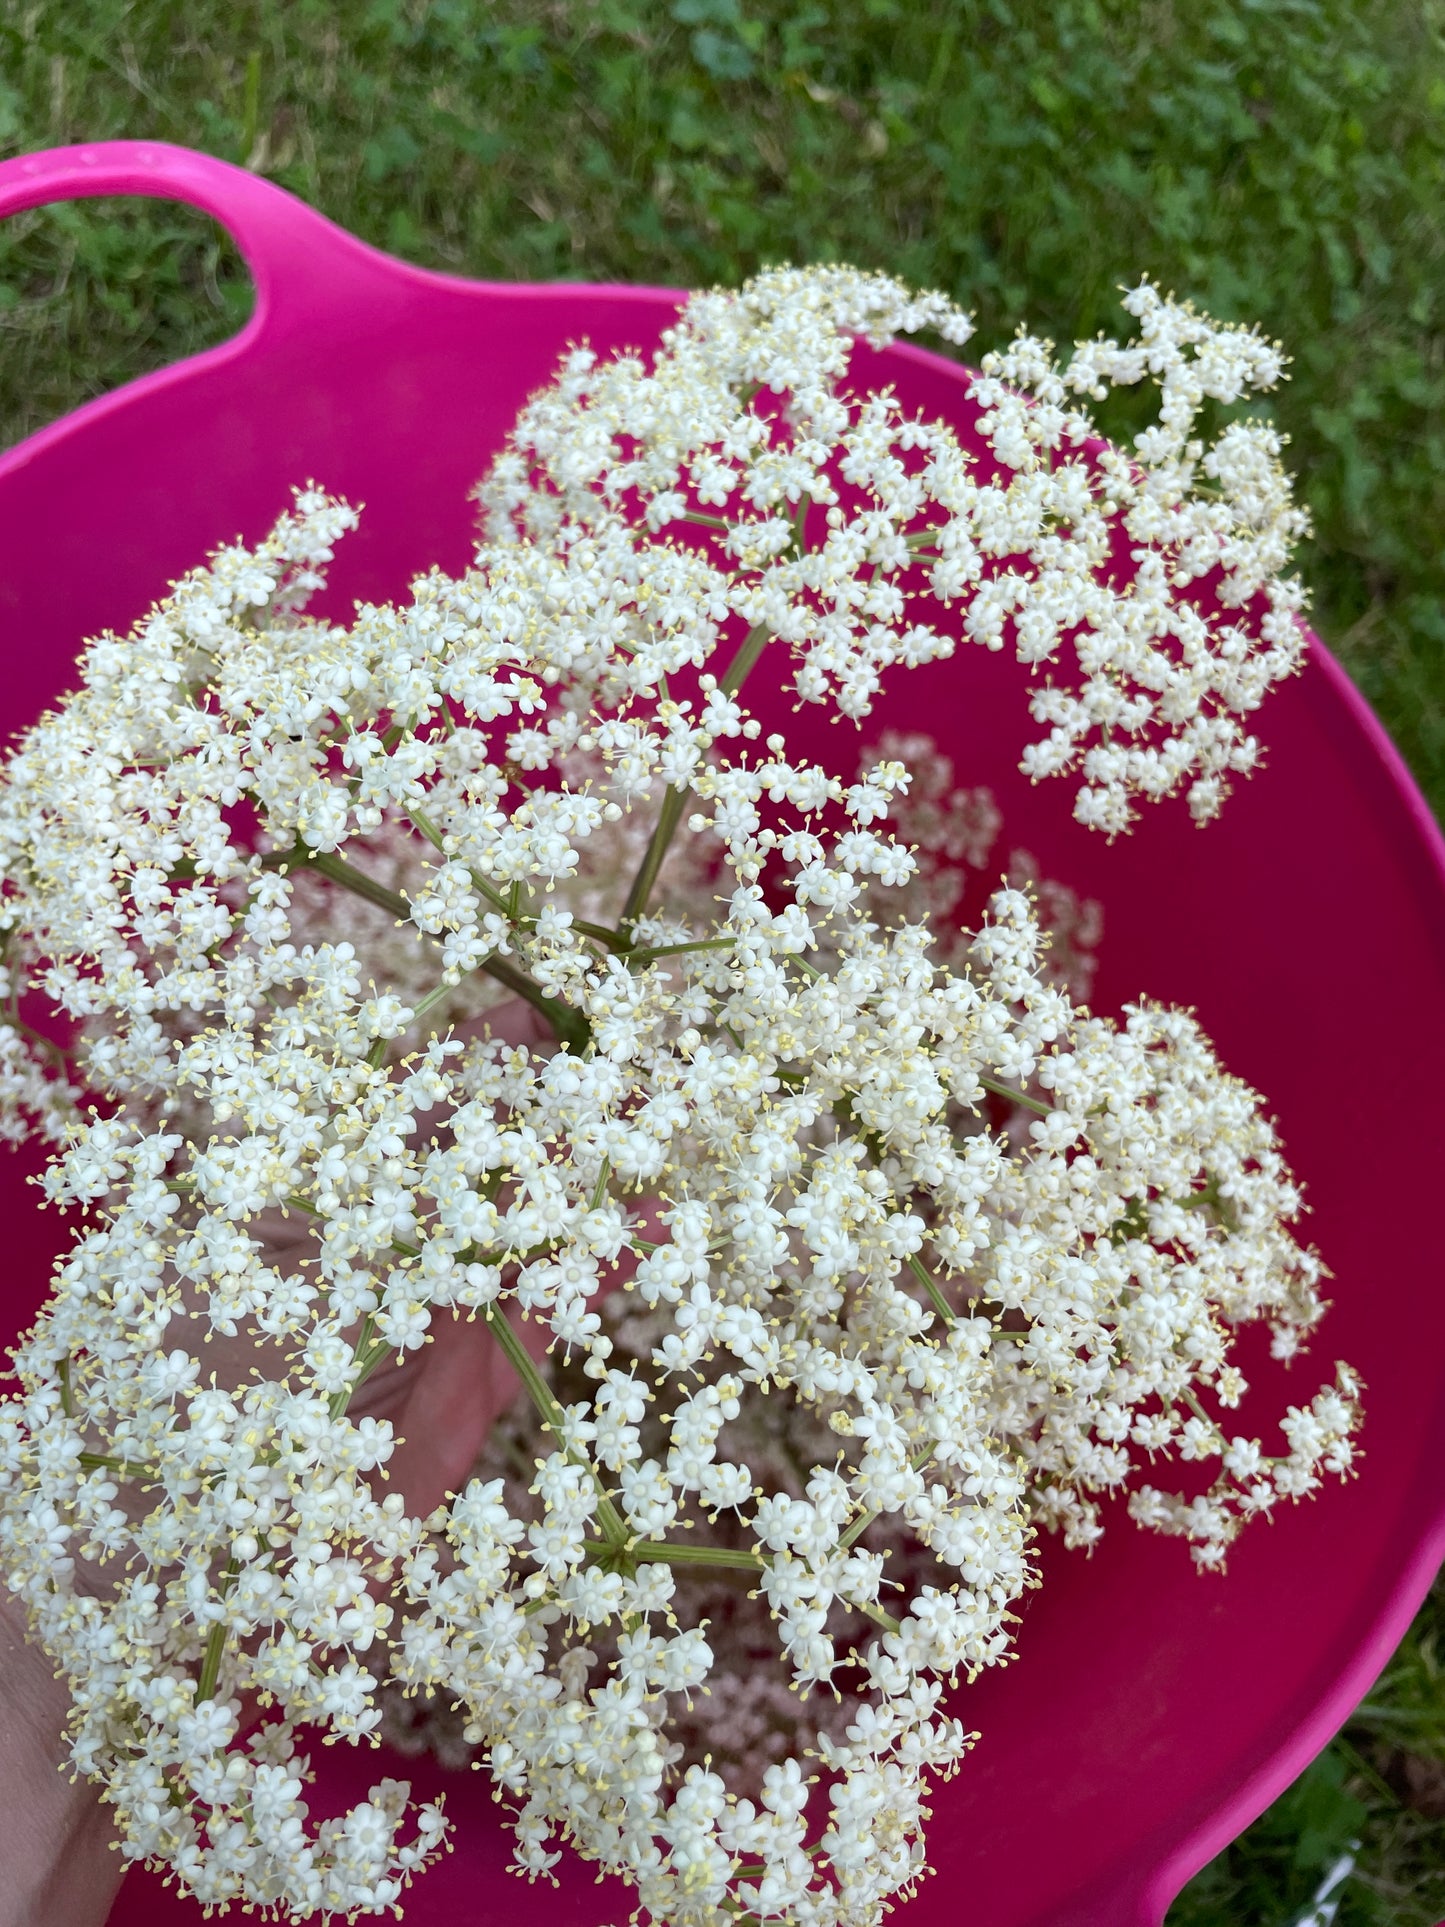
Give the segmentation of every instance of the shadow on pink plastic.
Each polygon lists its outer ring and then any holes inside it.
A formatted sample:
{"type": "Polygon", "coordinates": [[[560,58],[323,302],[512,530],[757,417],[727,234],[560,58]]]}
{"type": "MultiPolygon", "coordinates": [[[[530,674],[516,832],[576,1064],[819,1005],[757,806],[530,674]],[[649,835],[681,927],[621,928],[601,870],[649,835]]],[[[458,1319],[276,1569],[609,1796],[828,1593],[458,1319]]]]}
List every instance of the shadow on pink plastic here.
{"type": "MultiPolygon", "coordinates": [[[[928,727],[970,782],[990,782],[1006,814],[1006,848],[1027,847],[1050,873],[1102,899],[1107,925],[1095,1005],[1110,1010],[1139,993],[1195,1007],[1229,1066],[1267,1093],[1314,1211],[1307,1228],[1333,1271],[1334,1308],[1309,1358],[1285,1372],[1251,1333],[1242,1346],[1253,1389],[1238,1424],[1253,1434],[1351,1360],[1368,1382],[1365,1456],[1358,1479],[1245,1534],[1224,1580],[1196,1577],[1181,1545],[1143,1538],[1117,1514],[1093,1559],[1047,1550],[1045,1586],[1024,1604],[1016,1661],[957,1695],[960,1712],[983,1736],[959,1777],[934,1795],[930,1877],[899,1915],[911,1927],[1157,1927],[1182,1883],[1281,1792],[1335,1731],[1397,1644],[1445,1551],[1445,1301],[1429,1201],[1439,1193],[1437,1094],[1445,1082],[1445,854],[1435,824],[1374,717],[1318,642],[1304,674],[1261,713],[1267,763],[1202,834],[1178,805],[1150,809],[1136,834],[1110,847],[1070,821],[1067,785],[1028,786],[1015,768],[1029,729],[1022,669],[976,650],[893,681],[863,732],[928,727]]],[[[361,531],[341,549],[324,606],[344,615],[355,599],[399,595],[426,566],[462,567],[473,539],[469,492],[526,396],[547,379],[565,345],[586,335],[599,350],[654,344],[681,297],[663,289],[477,284],[424,272],[369,249],[275,186],[216,159],[158,144],[118,142],[61,150],[0,164],[0,216],[49,201],[107,194],[159,195],[203,208],[234,234],[258,286],[253,318],[231,342],[96,400],[0,459],[0,627],[6,668],[0,727],[21,728],[66,687],[81,639],[128,623],[220,541],[261,536],[298,482],[312,479],[366,506],[361,531]]],[[[406,1904],[411,1927],[479,1927],[509,1907],[538,1927],[595,1927],[630,1910],[626,1894],[569,1859],[558,1887],[520,1888],[506,1873],[507,1833],[484,1780],[338,1746],[318,1749],[318,1810],[352,1800],[385,1771],[448,1794],[458,1850],[416,1884],[406,1904]]],[[[35,1315],[63,1229],[35,1208],[17,1156],[0,1173],[11,1254],[4,1326],[13,1334],[35,1315]]],[[[903,400],[966,424],[972,408],[963,371],[930,353],[899,347],[886,357],[903,400]]],[[[202,1913],[145,1873],[131,1873],[111,1925],[199,1922],[202,1913]]],[[[805,748],[852,771],[861,742],[808,716],[789,723],[805,748]]],[[[762,691],[764,713],[788,716],[782,691],[762,691]]]]}

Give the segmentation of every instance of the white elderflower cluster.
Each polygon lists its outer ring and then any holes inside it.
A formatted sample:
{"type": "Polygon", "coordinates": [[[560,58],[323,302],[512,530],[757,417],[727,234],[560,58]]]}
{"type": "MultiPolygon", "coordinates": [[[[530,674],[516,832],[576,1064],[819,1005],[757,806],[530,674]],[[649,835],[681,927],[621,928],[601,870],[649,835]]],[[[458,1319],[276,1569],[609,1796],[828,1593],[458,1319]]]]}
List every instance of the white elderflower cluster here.
{"type": "Polygon", "coordinates": [[[1011,645],[1022,663],[1065,670],[1034,690],[1031,708],[1049,734],[1027,750],[1022,767],[1035,778],[1078,770],[1077,818],[1112,834],[1129,827],[1139,797],[1162,798],[1185,788],[1196,821],[1217,815],[1231,775],[1250,771],[1260,751],[1244,722],[1303,659],[1302,585],[1285,571],[1308,517],[1293,501],[1277,431],[1258,420],[1232,421],[1208,444],[1199,433],[1199,410],[1273,388],[1284,371],[1282,352],[1252,329],[1224,326],[1142,284],[1123,303],[1141,324],[1137,342],[1083,342],[1061,366],[1051,343],[1021,334],[968,381],[974,433],[907,413],[891,387],[849,385],[853,348],[931,329],[955,345],[970,338],[971,321],[940,295],[917,296],[889,278],[840,267],[765,272],[741,290],[693,297],[652,362],[574,349],[553,387],[531,401],[479,492],[491,542],[529,540],[545,551],[568,626],[595,631],[599,611],[653,633],[638,645],[649,674],[664,633],[677,660],[695,660],[726,612],[792,649],[798,697],[867,715],[885,668],[950,656],[959,630],[992,651],[1011,645]],[[1084,403],[1148,378],[1160,388],[1160,417],[1124,452],[1104,445],[1084,403]],[[693,529],[713,537],[706,550],[674,538],[693,529]]]}
{"type": "MultiPolygon", "coordinates": [[[[445,1818],[389,1779],[338,1820],[308,1821],[300,1728],[374,1740],[385,1688],[448,1699],[514,1815],[519,1871],[545,1876],[568,1839],[664,1922],[716,1927],[739,1912],[813,1927],[871,1927],[924,1873],[928,1785],[956,1771],[971,1739],[945,1702],[950,1685],[1003,1658],[1040,1525],[1087,1545],[1142,1454],[1203,1463],[1198,1496],[1133,1489],[1130,1511],[1216,1565],[1244,1518],[1348,1468],[1359,1402],[1350,1372],[1284,1421],[1284,1453],[1224,1428],[1244,1392],[1229,1340],[1261,1319],[1288,1356],[1320,1319],[1320,1264],[1290,1233],[1301,1203],[1255,1094],[1221,1070],[1193,1018],[1140,1003],[1117,1025],[1076,1004],[1027,891],[1005,884],[946,954],[912,900],[941,901],[940,854],[981,861],[997,827],[986,799],[926,790],[925,864],[890,827],[913,778],[896,753],[843,780],[764,733],[740,692],[767,644],[791,650],[800,696],[864,714],[883,667],[946,653],[948,631],[913,620],[911,569],[970,623],[1000,584],[1021,644],[1041,610],[1100,641],[1086,690],[1139,687],[1100,729],[1177,728],[1183,763],[1087,772],[1088,794],[1120,798],[1211,781],[1246,678],[1234,642],[1176,598],[1106,583],[1119,516],[1180,587],[1209,577],[1268,598],[1266,515],[1222,490],[1216,561],[1175,486],[1186,453],[1160,443],[1118,474],[1040,389],[983,475],[943,424],[903,419],[890,394],[847,387],[851,343],[925,325],[962,340],[962,317],[880,279],[823,269],[692,302],[652,369],[575,354],[484,484],[490,529],[472,568],[337,624],[302,608],[354,511],[310,488],[258,548],[222,550],[125,638],[90,644],[77,690],[16,745],[0,786],[0,917],[13,1004],[0,1102],[62,1138],[45,1190],[78,1224],[0,1414],[0,1567],[73,1687],[72,1759],[112,1800],[127,1856],[161,1864],[206,1905],[236,1901],[300,1916],[385,1913],[444,1840],[445,1818]],[[441,1355],[478,1322],[537,1414],[516,1476],[472,1478],[428,1511],[386,1486],[410,1439],[365,1399],[389,1365],[441,1355]],[[731,1597],[813,1733],[762,1769],[709,1756],[686,1723],[718,1673],[731,1597]],[[72,1023],[63,1071],[17,1016],[41,994],[72,1023]],[[1202,734],[1148,665],[1199,668],[1202,734]],[[534,1041],[509,1044],[502,1005],[528,1008],[534,1041]],[[1050,601],[1068,582],[1107,585],[1105,601],[1050,601]]],[[[1268,374],[1266,350],[1170,308],[1152,337],[1172,435],[1196,378],[1211,395],[1268,374]]]]}

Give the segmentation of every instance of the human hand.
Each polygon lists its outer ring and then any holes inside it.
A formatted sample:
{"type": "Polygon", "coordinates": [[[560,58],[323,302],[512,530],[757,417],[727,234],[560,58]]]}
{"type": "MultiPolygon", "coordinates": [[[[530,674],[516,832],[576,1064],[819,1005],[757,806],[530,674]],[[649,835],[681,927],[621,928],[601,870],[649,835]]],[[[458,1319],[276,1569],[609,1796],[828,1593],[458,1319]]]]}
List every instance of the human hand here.
{"type": "Polygon", "coordinates": [[[68,1779],[60,1769],[66,1754],[64,1733],[70,1695],[42,1649],[28,1638],[25,1611],[10,1592],[0,1584],[0,1927],[103,1927],[125,1870],[109,1813],[92,1783],[68,1779]]]}

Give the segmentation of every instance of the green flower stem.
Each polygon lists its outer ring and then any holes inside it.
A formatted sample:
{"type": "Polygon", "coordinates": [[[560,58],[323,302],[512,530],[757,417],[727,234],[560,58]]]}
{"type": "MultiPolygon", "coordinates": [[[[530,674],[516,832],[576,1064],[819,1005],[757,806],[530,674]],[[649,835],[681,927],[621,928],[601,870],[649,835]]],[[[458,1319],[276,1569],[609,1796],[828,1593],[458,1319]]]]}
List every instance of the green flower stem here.
{"type": "MultiPolygon", "coordinates": [[[[547,995],[532,979],[494,954],[477,967],[535,1007],[544,1017],[559,1041],[580,1055],[590,1041],[590,1027],[582,1013],[547,995]]],[[[295,860],[379,907],[390,911],[401,922],[410,922],[411,906],[407,899],[332,852],[307,851],[295,860]]]]}
{"type": "MultiPolygon", "coordinates": [[[[392,723],[380,738],[382,751],[389,756],[406,733],[410,724],[406,721],[399,720],[392,723]]],[[[348,733],[355,734],[354,727],[348,733]]]]}
{"type": "MultiPolygon", "coordinates": [[[[482,1314],[503,1352],[530,1396],[546,1427],[561,1445],[565,1438],[565,1419],[561,1409],[523,1343],[495,1305],[483,1308],[482,1314]]],[[[586,1457],[564,1447],[571,1462],[588,1470],[598,1494],[597,1517],[611,1552],[625,1544],[629,1536],[628,1528],[606,1491],[597,1470],[586,1457]]]]}
{"type": "Polygon", "coordinates": [[[629,1548],[630,1556],[639,1563],[666,1563],[673,1566],[707,1565],[759,1573],[764,1570],[766,1562],[760,1554],[741,1549],[689,1545],[670,1542],[638,1541],[629,1548]]]}
{"type": "Polygon", "coordinates": [[[907,1263],[914,1276],[924,1288],[935,1310],[945,1324],[952,1324],[958,1315],[949,1304],[933,1277],[915,1254],[910,1254],[907,1263]]]}
{"type": "MultiPolygon", "coordinates": [[[[524,915],[521,908],[523,886],[520,879],[514,880],[505,896],[486,878],[469,865],[469,874],[475,887],[497,911],[519,926],[528,926],[536,922],[535,918],[524,915]]],[[[421,835],[442,854],[449,855],[444,834],[436,824],[419,809],[413,808],[407,812],[408,819],[421,835]]],[[[572,928],[615,949],[626,947],[615,931],[586,920],[573,918],[572,928]]]]}
{"type": "Polygon", "coordinates": [[[690,789],[670,788],[664,797],[659,816],[642,861],[628,894],[619,925],[619,935],[628,937],[633,924],[645,909],[663,860],[681,818],[684,807],[691,793],[690,789]]]}
{"type": "Polygon", "coordinates": [[[8,1010],[6,1021],[21,1035],[34,1045],[48,1054],[63,1076],[68,1079],[77,1079],[77,1069],[74,1054],[54,1039],[47,1036],[19,1016],[16,998],[12,998],[8,1010]]]}
{"type": "Polygon", "coordinates": [[[656,946],[635,950],[631,954],[631,961],[642,966],[669,956],[733,948],[737,940],[734,935],[716,938],[656,946]]]}
{"type": "Polygon", "coordinates": [[[546,994],[532,979],[494,954],[477,966],[536,1008],[548,1023],[558,1041],[577,1055],[583,1054],[591,1042],[590,1024],[582,1012],[546,994]]]}
{"type": "MultiPolygon", "coordinates": [[[[206,1701],[215,1696],[228,1630],[223,1619],[212,1626],[207,1638],[197,1693],[197,1704],[206,1701]]],[[[225,1598],[239,1570],[237,1560],[230,1558],[220,1583],[221,1598],[225,1598]]]]}
{"type": "MultiPolygon", "coordinates": [[[[772,1564],[764,1555],[740,1549],[679,1544],[668,1542],[637,1541],[624,1546],[588,1547],[589,1556],[600,1561],[613,1562],[621,1555],[635,1563],[665,1563],[673,1567],[708,1566],[760,1574],[772,1564]]],[[[901,1623],[880,1607],[848,1602],[884,1630],[897,1633],[901,1623]]]]}
{"type": "MultiPolygon", "coordinates": [[[[767,1866],[760,1863],[751,1863],[737,1866],[733,1871],[733,1878],[758,1878],[769,1872],[767,1866]]],[[[811,1844],[803,1843],[801,1850],[814,1859],[824,1858],[824,1851],[820,1844],[811,1844]]]]}
{"type": "MultiPolygon", "coordinates": [[[[309,853],[299,839],[291,848],[264,853],[259,859],[260,868],[267,871],[286,870],[305,861],[309,853]]],[[[195,881],[201,874],[195,862],[189,859],[181,859],[171,865],[167,874],[170,880],[195,881]]],[[[155,767],[170,767],[166,764],[155,767]]]]}
{"type": "Polygon", "coordinates": [[[308,847],[295,858],[298,867],[308,867],[377,906],[389,911],[401,922],[409,922],[412,909],[406,898],[350,863],[335,852],[312,851],[308,847]]]}
{"type": "MultiPolygon", "coordinates": [[[[839,1538],[839,1547],[845,1549],[850,1548],[858,1539],[881,1515],[880,1510],[875,1508],[863,1512],[839,1538]]],[[[911,1459],[910,1464],[913,1471],[919,1471],[932,1460],[934,1449],[931,1445],[924,1448],[911,1459]]]]}
{"type": "Polygon", "coordinates": [[[416,1023],[427,1017],[459,987],[458,983],[443,979],[417,1003],[412,1012],[412,1024],[416,1023]]]}
{"type": "Polygon", "coordinates": [[[159,1483],[159,1474],[156,1468],[142,1463],[126,1460],[109,1454],[83,1451],[79,1455],[79,1465],[88,1470],[104,1469],[111,1471],[124,1480],[149,1484],[159,1483]]]}
{"type": "Polygon", "coordinates": [[[423,811],[411,806],[405,813],[415,829],[441,853],[446,854],[444,846],[444,833],[423,811]]]}
{"type": "MultiPolygon", "coordinates": [[[[769,632],[763,624],[758,624],[745,637],[719,682],[720,692],[729,697],[736,695],[758,661],[769,638],[769,632]]],[[[805,508],[800,506],[800,513],[805,513],[805,508]]]]}
{"type": "Polygon", "coordinates": [[[1221,1448],[1227,1447],[1227,1440],[1217,1420],[1209,1414],[1191,1387],[1186,1386],[1181,1393],[1182,1398],[1194,1416],[1203,1423],[1209,1426],[1217,1442],[1221,1448]]]}
{"type": "MultiPolygon", "coordinates": [[[[574,916],[570,927],[575,931],[616,951],[626,951],[628,947],[618,932],[603,926],[574,916]]],[[[521,918],[522,923],[531,923],[535,919],[521,918]]]]}
{"type": "MultiPolygon", "coordinates": [[[[414,828],[441,854],[450,856],[445,846],[444,832],[420,809],[412,808],[405,813],[414,828]]],[[[469,871],[473,884],[498,912],[515,920],[515,911],[508,901],[490,882],[469,866],[469,871]]]]}
{"type": "Polygon", "coordinates": [[[980,1075],[979,1080],[984,1089],[996,1095],[1008,1098],[1042,1116],[1048,1116],[1052,1114],[1054,1107],[1012,1087],[999,1081],[980,1075]]]}
{"type": "MultiPolygon", "coordinates": [[[[691,789],[670,788],[664,799],[657,823],[627,898],[618,927],[618,934],[625,939],[629,937],[632,924],[644,913],[663,861],[679,823],[691,789]]],[[[760,623],[754,627],[743,640],[719,683],[720,691],[728,697],[736,694],[759,659],[770,635],[766,627],[760,623]]]]}
{"type": "Polygon", "coordinates": [[[806,520],[812,506],[812,498],[808,492],[803,492],[797,504],[793,519],[792,545],[794,553],[800,556],[805,552],[805,542],[806,520]]]}
{"type": "MultiPolygon", "coordinates": [[[[289,1194],[281,1201],[283,1210],[295,1210],[309,1217],[321,1219],[325,1215],[318,1206],[298,1194],[289,1194]]],[[[164,1180],[167,1189],[183,1195],[193,1195],[196,1190],[195,1178],[175,1177],[164,1180]]],[[[388,1248],[404,1257],[416,1258],[421,1255],[420,1247],[398,1240],[390,1240],[388,1248]]]]}
{"type": "Polygon", "coordinates": [[[390,1348],[384,1341],[373,1341],[375,1316],[373,1312],[365,1317],[353,1349],[353,1375],[345,1388],[333,1394],[330,1400],[330,1416],[337,1420],[346,1413],[352,1399],[366,1378],[390,1348]]]}

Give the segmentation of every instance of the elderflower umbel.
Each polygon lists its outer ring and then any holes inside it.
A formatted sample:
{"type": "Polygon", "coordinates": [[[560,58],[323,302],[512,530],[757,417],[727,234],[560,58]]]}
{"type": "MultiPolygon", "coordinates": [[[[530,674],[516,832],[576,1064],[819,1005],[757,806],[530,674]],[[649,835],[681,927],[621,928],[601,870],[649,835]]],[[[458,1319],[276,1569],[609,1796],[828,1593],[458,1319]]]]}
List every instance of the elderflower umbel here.
{"type": "Polygon", "coordinates": [[[480,487],[487,528],[473,567],[337,624],[302,611],[354,511],[309,488],[261,545],[217,553],[126,638],[91,643],[76,691],[17,745],[0,791],[7,988],[0,1099],[57,1143],[47,1195],[85,1212],[0,1415],[0,1562],[74,1690],[72,1757],[114,1803],[126,1855],[164,1864],[206,1905],[236,1900],[297,1915],[383,1913],[441,1843],[444,1819],[389,1779],[339,1820],[307,1822],[298,1726],[373,1739],[385,1686],[452,1701],[514,1815],[519,1870],[545,1875],[568,1837],[663,1921],[721,1923],[738,1909],[811,1927],[868,1927],[923,1874],[927,1784],[956,1770],[970,1741],[944,1690],[1004,1656],[1040,1525],[1087,1546],[1103,1527],[1097,1500],[1161,1453],[1213,1468],[1197,1497],[1134,1486],[1129,1511],[1216,1565],[1244,1519],[1348,1469],[1359,1388],[1349,1372],[1285,1419],[1282,1455],[1225,1427],[1243,1391],[1229,1339],[1257,1319],[1288,1355],[1318,1322],[1320,1262],[1290,1235],[1301,1202],[1255,1094],[1221,1070],[1194,1018],[1140,1001],[1115,1024],[1079,1004],[1091,912],[1053,886],[1065,962],[1047,960],[1030,858],[960,933],[948,867],[983,862],[998,825],[988,796],[922,784],[911,833],[907,741],[845,780],[765,737],[739,695],[766,644],[790,655],[798,696],[866,716],[884,669],[947,655],[957,634],[1079,675],[1036,689],[1032,774],[1077,768],[1081,819],[1119,831],[1141,797],[1184,789],[1201,820],[1256,754],[1242,721],[1299,658],[1298,588],[1280,574],[1298,527],[1269,429],[1236,423],[1205,449],[1194,415],[1277,378],[1276,350],[1140,288],[1138,344],[1086,343],[1063,369],[1026,337],[971,379],[983,449],[856,379],[858,347],[927,327],[962,343],[965,317],[881,277],[820,268],[693,299],[651,363],[574,350],[480,487]],[[383,1360],[419,1353],[457,1316],[484,1320],[540,1418],[524,1481],[479,1476],[425,1518],[379,1484],[398,1436],[353,1402],[383,1360]],[[750,1598],[780,1679],[821,1705],[814,1746],[730,1776],[675,1736],[719,1675],[711,1617],[688,1612],[697,1575],[750,1598]],[[1102,446],[1076,398],[1151,375],[1163,408],[1127,459],[1102,446]],[[62,1075],[18,1015],[22,991],[41,991],[76,1024],[75,1064],[62,1075]],[[490,1035],[487,1011],[523,998],[555,1043],[523,1048],[490,1035]]]}

